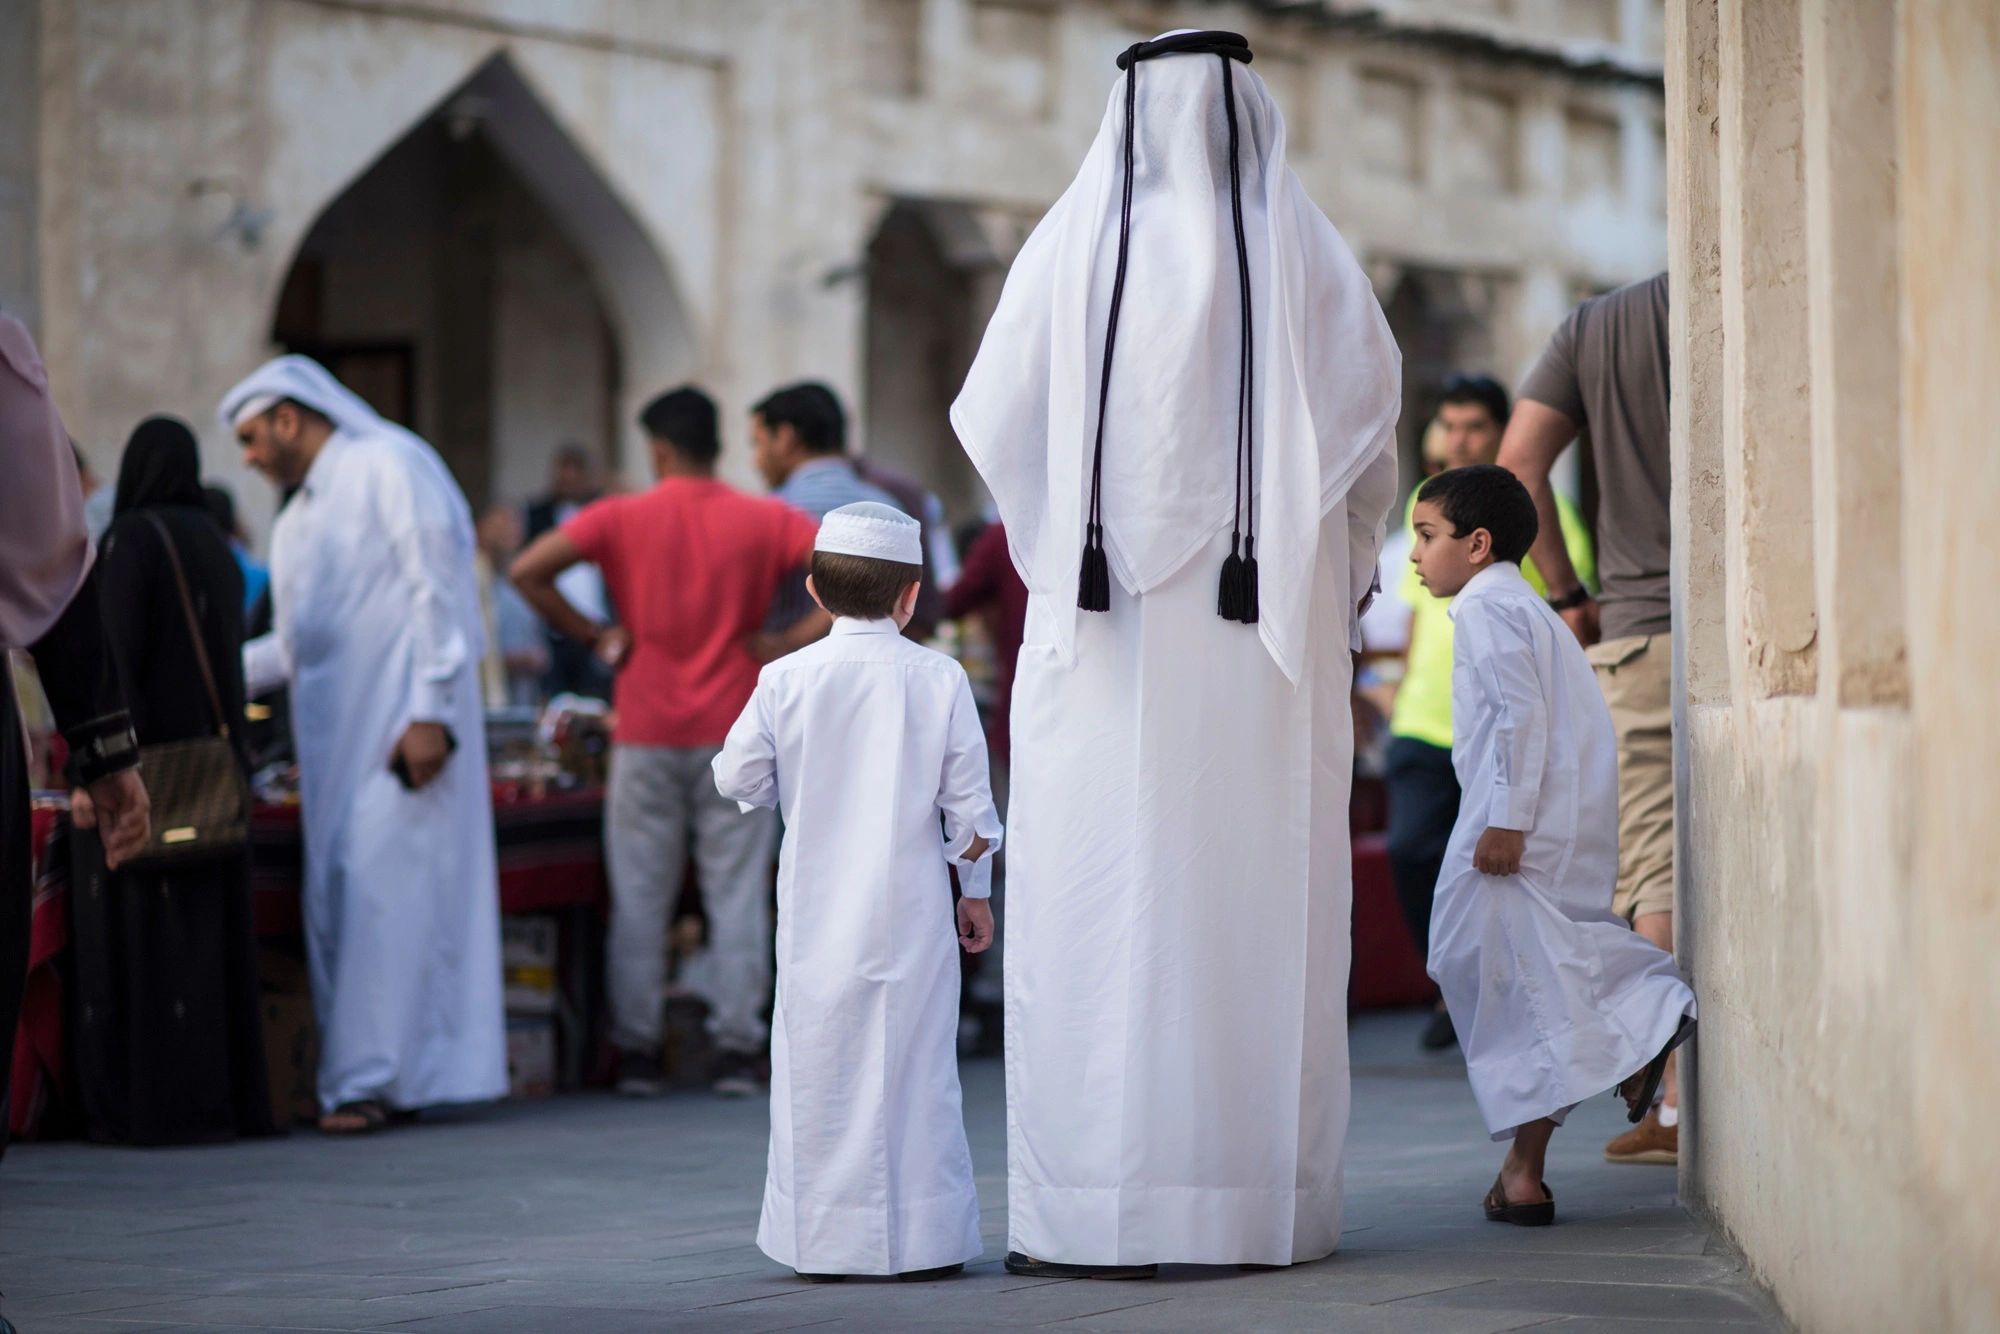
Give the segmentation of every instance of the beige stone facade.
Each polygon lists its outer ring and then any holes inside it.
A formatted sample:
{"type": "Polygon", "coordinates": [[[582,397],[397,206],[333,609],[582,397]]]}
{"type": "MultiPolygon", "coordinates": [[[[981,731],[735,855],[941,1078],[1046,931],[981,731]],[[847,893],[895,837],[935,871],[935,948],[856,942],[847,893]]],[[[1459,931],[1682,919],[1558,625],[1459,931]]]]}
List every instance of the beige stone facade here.
{"type": "Polygon", "coordinates": [[[1831,0],[1670,0],[1666,35],[1674,383],[1681,953],[1703,1005],[1682,1174],[1684,1195],[1722,1223],[1803,1330],[2000,1330],[2000,1147],[1990,1115],[2000,1080],[1992,1055],[2000,1022],[2000,789],[1990,759],[2000,751],[2000,624],[1988,587],[2000,467],[1987,405],[2000,374],[2000,147],[2000,10],[1985,0],[1844,4],[1831,0]]]}
{"type": "Polygon", "coordinates": [[[943,418],[1014,247],[1067,183],[1100,121],[1121,47],[1174,26],[1225,26],[1246,31],[1290,122],[1292,162],[1364,258],[1410,350],[1413,421],[1451,370],[1484,369],[1515,379],[1574,297],[1656,271],[1664,261],[1659,0],[1407,0],[1372,6],[1074,0],[18,0],[0,9],[0,299],[37,327],[68,421],[102,472],[144,413],[175,411],[201,429],[211,471],[234,480],[255,523],[268,513],[269,489],[242,474],[210,416],[219,391],[278,345],[314,350],[437,443],[474,499],[518,499],[538,487],[555,444],[579,439],[643,481],[633,410],[661,387],[692,377],[715,390],[727,409],[730,474],[748,479],[740,414],[762,391],[796,376],[826,377],[855,406],[861,446],[923,474],[962,518],[984,499],[943,418]]]}

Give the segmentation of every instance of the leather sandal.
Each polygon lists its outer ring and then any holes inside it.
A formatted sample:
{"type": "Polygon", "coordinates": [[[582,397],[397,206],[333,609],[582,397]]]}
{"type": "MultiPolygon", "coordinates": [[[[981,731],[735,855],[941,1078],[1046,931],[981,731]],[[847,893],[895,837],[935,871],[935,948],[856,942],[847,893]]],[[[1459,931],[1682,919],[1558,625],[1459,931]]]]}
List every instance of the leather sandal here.
{"type": "Polygon", "coordinates": [[[1082,1265],[1044,1261],[1017,1251],[1009,1251],[1005,1257],[1004,1266],[1008,1273],[1020,1276],[1055,1278],[1086,1278],[1110,1280],[1150,1279],[1157,1275],[1158,1264],[1130,1265],[1082,1265]]]}
{"type": "Polygon", "coordinates": [[[1497,1175],[1495,1182],[1484,1201],[1485,1216],[1489,1221],[1504,1222],[1520,1226],[1549,1226],[1555,1221],[1553,1194],[1544,1182],[1540,1183],[1546,1197],[1543,1201],[1519,1203],[1510,1202],[1506,1195],[1503,1178],[1497,1175]]]}
{"type": "Polygon", "coordinates": [[[391,1122],[390,1110],[378,1098],[351,1101],[339,1104],[320,1119],[319,1128],[322,1133],[330,1135],[357,1135],[374,1133],[387,1127],[391,1122]],[[358,1126],[337,1126],[327,1124],[333,1117],[357,1117],[363,1123],[358,1126]]]}
{"type": "Polygon", "coordinates": [[[1628,1122],[1635,1124],[1641,1122],[1651,1108],[1662,1084],[1669,1054],[1693,1036],[1698,1022],[1694,1018],[1683,1016],[1675,1033],[1655,1057],[1643,1068],[1618,1085],[1618,1091],[1628,1108],[1628,1122]]]}

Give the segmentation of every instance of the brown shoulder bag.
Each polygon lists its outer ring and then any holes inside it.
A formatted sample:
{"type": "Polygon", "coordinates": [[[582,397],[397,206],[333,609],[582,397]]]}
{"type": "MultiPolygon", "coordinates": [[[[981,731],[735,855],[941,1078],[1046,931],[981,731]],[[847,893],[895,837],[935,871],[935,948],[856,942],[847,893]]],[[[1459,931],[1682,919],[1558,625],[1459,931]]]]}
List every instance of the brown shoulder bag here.
{"type": "Polygon", "coordinates": [[[154,513],[145,513],[164,546],[176,580],[181,606],[216,723],[216,734],[139,747],[139,766],[151,803],[151,838],[145,850],[124,862],[120,870],[161,871],[219,857],[242,849],[247,842],[250,795],[230,739],[230,730],[177,549],[164,522],[154,513]]]}

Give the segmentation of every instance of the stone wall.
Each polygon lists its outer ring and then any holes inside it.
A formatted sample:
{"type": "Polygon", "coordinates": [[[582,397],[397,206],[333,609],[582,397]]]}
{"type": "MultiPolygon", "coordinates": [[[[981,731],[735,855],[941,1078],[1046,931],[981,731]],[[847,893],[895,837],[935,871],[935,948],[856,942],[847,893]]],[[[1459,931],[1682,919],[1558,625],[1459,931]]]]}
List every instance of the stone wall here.
{"type": "Polygon", "coordinates": [[[1905,0],[1896,7],[1821,0],[1674,0],[1667,11],[1668,143],[1673,319],[1681,952],[1703,1005],[1682,1166],[1684,1194],[1727,1229],[1800,1327],[1820,1331],[2000,1329],[2000,1158],[1985,1111],[2000,1085],[1989,1054],[2000,1003],[1990,945],[2000,924],[2000,782],[1985,761],[2000,741],[1992,664],[2000,630],[1973,573],[1991,564],[1976,536],[2000,500],[2000,464],[1979,416],[2000,368],[2000,279],[1989,229],[2000,195],[1990,127],[2000,122],[2000,20],[1980,0],[1905,0]]]}

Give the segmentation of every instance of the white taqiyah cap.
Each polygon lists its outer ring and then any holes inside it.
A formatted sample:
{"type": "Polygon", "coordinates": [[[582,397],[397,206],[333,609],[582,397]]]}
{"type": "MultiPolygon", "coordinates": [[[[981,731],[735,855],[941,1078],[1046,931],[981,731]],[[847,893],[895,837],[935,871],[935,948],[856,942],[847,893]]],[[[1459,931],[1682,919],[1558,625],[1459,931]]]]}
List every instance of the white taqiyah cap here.
{"type": "Polygon", "coordinates": [[[843,506],[828,512],[822,521],[815,545],[816,551],[857,556],[914,565],[922,564],[921,526],[918,521],[891,506],[876,502],[862,501],[843,506]]]}

